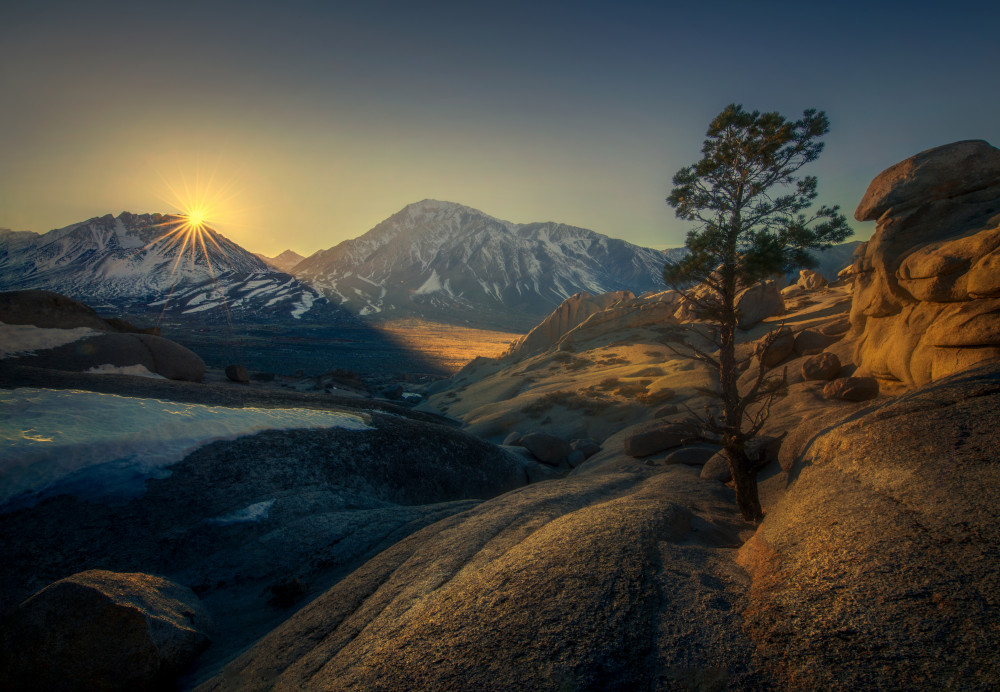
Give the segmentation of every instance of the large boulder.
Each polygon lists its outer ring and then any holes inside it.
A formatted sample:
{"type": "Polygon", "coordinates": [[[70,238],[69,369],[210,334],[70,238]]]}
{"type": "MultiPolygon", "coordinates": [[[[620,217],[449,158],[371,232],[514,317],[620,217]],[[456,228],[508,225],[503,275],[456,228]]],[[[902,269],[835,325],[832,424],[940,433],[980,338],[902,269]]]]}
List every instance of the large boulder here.
{"type": "Polygon", "coordinates": [[[782,327],[776,331],[761,338],[757,343],[755,349],[760,362],[767,368],[773,368],[793,354],[795,343],[795,337],[788,327],[782,327]]]}
{"type": "Polygon", "coordinates": [[[828,281],[822,275],[810,269],[802,269],[795,285],[802,289],[809,291],[817,290],[828,286],[828,281]]]}
{"type": "Polygon", "coordinates": [[[1000,151],[983,140],[965,140],[929,149],[892,166],[881,173],[871,182],[855,213],[855,218],[860,221],[876,220],[889,210],[895,213],[930,202],[952,198],[991,186],[1000,184],[1000,151]]]}
{"type": "Polygon", "coordinates": [[[981,141],[964,141],[925,151],[886,170],[873,181],[854,215],[859,220],[879,219],[872,239],[859,247],[852,271],[855,276],[850,335],[857,343],[854,359],[861,370],[885,380],[919,385],[1000,355],[1000,151],[981,141]]]}
{"type": "Polygon", "coordinates": [[[794,341],[794,350],[797,355],[812,355],[821,352],[837,339],[814,329],[804,329],[795,334],[794,341]]]}
{"type": "Polygon", "coordinates": [[[52,349],[40,351],[20,359],[25,365],[80,372],[104,365],[123,367],[138,365],[169,379],[200,382],[205,374],[205,365],[199,356],[185,347],[168,339],[148,334],[137,334],[103,333],[52,349]]]}
{"type": "Polygon", "coordinates": [[[542,432],[533,432],[523,436],[518,444],[528,449],[539,461],[551,465],[557,465],[568,457],[573,450],[567,441],[557,436],[542,432]]]}
{"type": "Polygon", "coordinates": [[[85,327],[100,331],[127,333],[140,333],[160,335],[159,327],[145,328],[138,328],[122,318],[102,318],[90,307],[64,295],[46,290],[30,289],[5,292],[0,292],[0,322],[7,324],[30,325],[45,328],[70,329],[80,327],[85,327]]]}
{"type": "Polygon", "coordinates": [[[732,472],[729,463],[728,457],[725,452],[720,450],[708,459],[703,466],[700,473],[700,478],[707,481],[728,482],[732,479],[732,472]]]}
{"type": "Polygon", "coordinates": [[[9,616],[3,630],[3,641],[0,655],[6,683],[25,690],[169,690],[177,678],[209,644],[210,621],[197,596],[189,589],[163,578],[141,573],[119,573],[102,570],[89,570],[55,582],[24,601],[9,616]]]}
{"type": "Polygon", "coordinates": [[[782,314],[786,309],[777,282],[770,280],[766,280],[753,285],[739,293],[736,300],[736,308],[738,312],[738,328],[748,330],[765,319],[773,316],[782,314]]]}
{"type": "Polygon", "coordinates": [[[801,368],[802,376],[804,380],[833,380],[839,372],[842,366],[838,356],[832,353],[824,352],[809,357],[803,361],[801,368]]]}
{"type": "Polygon", "coordinates": [[[625,435],[624,440],[624,450],[627,455],[633,457],[643,457],[672,448],[679,447],[688,442],[691,436],[691,430],[689,426],[656,420],[646,425],[641,426],[625,435]]]}

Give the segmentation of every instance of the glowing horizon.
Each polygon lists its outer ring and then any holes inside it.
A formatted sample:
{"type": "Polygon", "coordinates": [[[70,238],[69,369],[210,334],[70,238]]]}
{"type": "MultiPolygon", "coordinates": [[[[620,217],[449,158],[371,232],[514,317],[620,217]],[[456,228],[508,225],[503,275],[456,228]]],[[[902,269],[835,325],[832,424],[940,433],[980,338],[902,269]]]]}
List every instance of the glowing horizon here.
{"type": "MultiPolygon", "coordinates": [[[[457,202],[515,223],[557,221],[650,247],[682,246],[688,228],[665,203],[675,171],[697,160],[708,122],[729,102],[798,118],[807,107],[826,111],[832,124],[824,153],[806,172],[819,178],[819,203],[840,204],[849,217],[874,175],[921,150],[963,139],[983,139],[1000,145],[1000,92],[988,89],[1000,50],[992,30],[1000,9],[960,0],[939,11],[900,12],[888,3],[840,4],[835,14],[815,5],[765,13],[746,3],[711,5],[635,2],[604,4],[521,3],[417,6],[401,2],[279,6],[244,3],[237,9],[180,2],[150,6],[111,0],[94,5],[56,1],[42,6],[23,3],[10,7],[0,28],[0,90],[7,105],[0,113],[0,226],[42,233],[111,212],[199,214],[240,246],[273,257],[288,248],[306,256],[364,233],[408,204],[427,198],[457,202]],[[802,38],[810,59],[794,58],[795,41],[802,38]],[[788,40],[747,42],[751,36],[784,36],[788,40]],[[941,50],[919,50],[928,35],[941,50]],[[856,48],[844,53],[844,35],[856,48]]],[[[873,224],[851,224],[863,239],[873,224]]]]}

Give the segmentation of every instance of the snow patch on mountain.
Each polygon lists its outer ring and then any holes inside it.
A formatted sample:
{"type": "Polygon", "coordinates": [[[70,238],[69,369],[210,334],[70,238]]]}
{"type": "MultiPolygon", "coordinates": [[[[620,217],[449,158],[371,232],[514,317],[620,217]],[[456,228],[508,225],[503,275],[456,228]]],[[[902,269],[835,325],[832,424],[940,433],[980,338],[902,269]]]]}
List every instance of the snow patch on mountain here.
{"type": "MultiPolygon", "coordinates": [[[[300,319],[323,299],[316,290],[269,265],[207,226],[196,233],[186,233],[184,217],[158,214],[133,214],[125,212],[117,217],[109,215],[45,233],[0,233],[0,290],[39,288],[59,292],[91,305],[127,309],[131,312],[156,309],[179,316],[211,315],[215,311],[229,310],[246,313],[260,320],[300,319]]],[[[288,251],[279,256],[290,261],[295,253],[288,251]]]]}
{"type": "Polygon", "coordinates": [[[584,229],[557,223],[514,224],[463,205],[429,199],[410,205],[360,237],[319,252],[300,262],[293,271],[331,300],[363,315],[418,316],[447,321],[474,321],[528,328],[574,293],[631,290],[638,293],[662,288],[662,270],[667,253],[637,246],[584,229]]]}

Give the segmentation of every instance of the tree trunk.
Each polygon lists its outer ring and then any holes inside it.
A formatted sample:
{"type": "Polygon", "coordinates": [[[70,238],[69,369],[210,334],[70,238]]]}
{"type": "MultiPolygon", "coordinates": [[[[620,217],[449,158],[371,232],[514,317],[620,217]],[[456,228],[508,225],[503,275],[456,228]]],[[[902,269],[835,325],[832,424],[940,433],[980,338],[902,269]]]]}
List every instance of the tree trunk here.
{"type": "Polygon", "coordinates": [[[757,470],[742,448],[731,448],[727,446],[725,450],[736,487],[737,503],[744,520],[757,524],[763,519],[763,512],[759,500],[757,481],[757,470]]]}

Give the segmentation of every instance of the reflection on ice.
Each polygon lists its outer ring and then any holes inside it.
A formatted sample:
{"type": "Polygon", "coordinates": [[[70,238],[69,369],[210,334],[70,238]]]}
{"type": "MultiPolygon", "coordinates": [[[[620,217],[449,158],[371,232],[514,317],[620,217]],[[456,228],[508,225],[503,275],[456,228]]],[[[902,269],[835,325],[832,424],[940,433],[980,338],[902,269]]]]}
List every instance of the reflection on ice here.
{"type": "Polygon", "coordinates": [[[370,430],[360,415],[305,409],[236,408],[190,404],[85,391],[21,388],[0,391],[0,506],[7,510],[32,504],[47,496],[65,492],[91,497],[112,494],[139,494],[145,478],[170,475],[164,469],[210,441],[231,439],[265,430],[339,427],[350,430],[370,430]]]}

